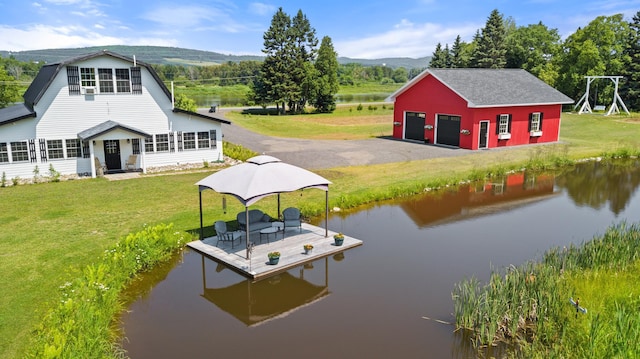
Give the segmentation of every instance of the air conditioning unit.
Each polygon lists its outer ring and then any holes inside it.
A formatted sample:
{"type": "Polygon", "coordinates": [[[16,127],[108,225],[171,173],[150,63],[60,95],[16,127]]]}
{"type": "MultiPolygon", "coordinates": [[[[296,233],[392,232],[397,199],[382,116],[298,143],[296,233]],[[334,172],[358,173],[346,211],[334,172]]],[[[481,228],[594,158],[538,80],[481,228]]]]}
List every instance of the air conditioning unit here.
{"type": "Polygon", "coordinates": [[[96,89],[93,87],[84,87],[83,90],[84,94],[87,95],[94,95],[96,93],[96,89]]]}

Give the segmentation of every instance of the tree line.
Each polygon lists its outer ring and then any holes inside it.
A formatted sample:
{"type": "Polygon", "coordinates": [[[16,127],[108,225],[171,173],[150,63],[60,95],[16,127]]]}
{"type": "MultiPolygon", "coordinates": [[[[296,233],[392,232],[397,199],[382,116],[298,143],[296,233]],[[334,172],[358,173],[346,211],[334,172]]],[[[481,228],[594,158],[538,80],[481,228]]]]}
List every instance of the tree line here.
{"type": "MultiPolygon", "coordinates": [[[[463,42],[458,35],[452,45],[437,43],[429,66],[435,68],[521,68],[526,70],[575,100],[584,94],[586,87],[585,76],[624,76],[620,86],[619,93],[629,109],[640,110],[640,26],[640,10],[629,22],[624,19],[622,14],[607,16],[598,16],[583,28],[579,28],[563,41],[556,29],[549,28],[541,22],[525,26],[517,26],[513,18],[505,18],[497,9],[492,11],[487,20],[484,28],[477,30],[471,42],[463,42]]],[[[602,79],[591,92],[590,104],[610,104],[613,100],[614,82],[602,79]]]]}

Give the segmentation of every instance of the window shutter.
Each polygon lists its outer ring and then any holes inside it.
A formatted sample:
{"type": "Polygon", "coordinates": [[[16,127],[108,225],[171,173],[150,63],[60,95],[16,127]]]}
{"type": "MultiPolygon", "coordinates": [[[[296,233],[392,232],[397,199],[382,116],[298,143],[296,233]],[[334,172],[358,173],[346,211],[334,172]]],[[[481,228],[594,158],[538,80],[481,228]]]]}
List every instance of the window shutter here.
{"type": "Polygon", "coordinates": [[[529,114],[528,131],[530,132],[532,129],[532,125],[533,113],[531,113],[529,114]]]}
{"type": "Polygon", "coordinates": [[[30,159],[32,163],[35,162],[37,162],[36,153],[35,143],[35,139],[30,139],[29,142],[29,147],[30,159]]]}
{"type": "Polygon", "coordinates": [[[132,94],[142,94],[141,70],[140,67],[131,67],[131,74],[132,90],[132,94]]]}
{"type": "Polygon", "coordinates": [[[500,114],[496,115],[496,127],[495,125],[496,131],[496,135],[500,133],[500,115],[498,115],[500,114]]]}
{"type": "Polygon", "coordinates": [[[543,115],[543,114],[541,111],[539,118],[539,130],[542,131],[543,115]]]}
{"type": "Polygon", "coordinates": [[[177,133],[178,143],[178,152],[182,152],[183,150],[183,144],[182,131],[178,131],[177,133]]]}
{"type": "Polygon", "coordinates": [[[174,132],[170,132],[168,138],[169,136],[169,148],[170,152],[175,152],[174,132]]]}
{"type": "Polygon", "coordinates": [[[47,154],[46,150],[47,148],[46,144],[46,140],[41,138],[39,141],[40,152],[41,162],[47,162],[47,154]]]}
{"type": "Polygon", "coordinates": [[[89,149],[90,144],[88,140],[84,140],[83,142],[82,140],[82,146],[83,158],[90,158],[90,147],[89,149]]]}
{"type": "Polygon", "coordinates": [[[511,126],[512,120],[512,116],[510,113],[508,116],[508,127],[507,132],[510,133],[511,133],[511,126]]]}
{"type": "Polygon", "coordinates": [[[80,95],[81,93],[80,83],[79,76],[79,71],[77,66],[67,66],[66,68],[67,72],[68,82],[69,95],[80,95]]]}
{"type": "Polygon", "coordinates": [[[211,148],[213,149],[217,148],[216,130],[211,130],[210,133],[211,148]]]}

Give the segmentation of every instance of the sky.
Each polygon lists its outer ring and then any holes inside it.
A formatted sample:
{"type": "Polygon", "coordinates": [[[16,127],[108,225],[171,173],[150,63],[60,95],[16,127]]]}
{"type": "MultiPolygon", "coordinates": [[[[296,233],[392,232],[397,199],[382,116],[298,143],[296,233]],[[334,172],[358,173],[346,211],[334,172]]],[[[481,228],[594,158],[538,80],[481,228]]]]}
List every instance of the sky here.
{"type": "Polygon", "coordinates": [[[269,28],[272,17],[280,7],[292,18],[300,10],[305,14],[319,39],[329,36],[339,57],[370,59],[393,57],[419,58],[432,55],[437,43],[452,44],[458,34],[463,41],[470,42],[475,32],[484,26],[492,10],[496,9],[506,18],[512,18],[518,27],[541,22],[548,27],[557,30],[563,39],[599,16],[607,16],[622,13],[628,22],[640,9],[640,0],[410,0],[390,1],[366,0],[362,1],[336,0],[309,1],[276,0],[272,1],[228,0],[182,0],[178,1],[148,0],[0,0],[0,50],[15,51],[112,45],[148,45],[178,47],[238,55],[263,55],[263,34],[269,28]]]}

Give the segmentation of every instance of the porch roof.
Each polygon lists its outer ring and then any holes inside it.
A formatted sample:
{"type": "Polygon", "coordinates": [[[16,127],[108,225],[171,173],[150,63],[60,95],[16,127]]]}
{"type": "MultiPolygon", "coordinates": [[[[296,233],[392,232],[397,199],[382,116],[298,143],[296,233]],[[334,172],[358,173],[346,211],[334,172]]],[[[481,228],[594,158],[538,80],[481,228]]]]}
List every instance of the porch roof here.
{"type": "Polygon", "coordinates": [[[136,135],[147,137],[151,135],[141,130],[128,126],[122,124],[114,121],[109,120],[78,133],[78,137],[82,140],[90,140],[95,138],[101,135],[114,130],[119,129],[130,132],[136,135]]]}
{"type": "Polygon", "coordinates": [[[0,125],[11,123],[25,118],[32,117],[36,117],[36,113],[25,104],[19,104],[0,109],[0,125]]]}

